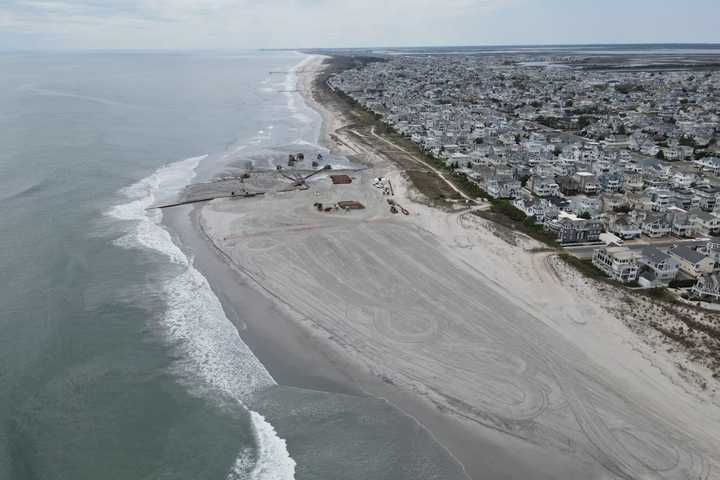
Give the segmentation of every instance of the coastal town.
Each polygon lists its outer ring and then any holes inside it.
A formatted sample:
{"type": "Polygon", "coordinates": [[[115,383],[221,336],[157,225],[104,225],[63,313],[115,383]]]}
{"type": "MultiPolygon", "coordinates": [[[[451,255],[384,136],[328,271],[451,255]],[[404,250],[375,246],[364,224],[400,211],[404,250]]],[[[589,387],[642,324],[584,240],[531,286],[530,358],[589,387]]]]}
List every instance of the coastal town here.
{"type": "MultiPolygon", "coordinates": [[[[484,57],[385,55],[379,61],[366,52],[349,54],[311,55],[293,70],[303,102],[318,114],[317,143],[299,141],[241,149],[212,177],[191,182],[171,204],[154,204],[174,220],[185,219],[218,256],[218,268],[226,264],[286,316],[274,319],[261,315],[246,324],[249,329],[274,338],[276,350],[310,372],[319,365],[332,376],[336,365],[346,373],[331,377],[386,401],[435,428],[431,432],[462,465],[459,477],[443,474],[445,478],[481,478],[492,457],[479,457],[479,438],[492,429],[497,448],[534,448],[553,459],[537,476],[534,460],[520,466],[521,478],[712,478],[703,473],[717,470],[718,432],[713,426],[719,400],[718,316],[711,302],[689,301],[692,290],[716,268],[711,254],[702,256],[695,278],[683,271],[695,268],[674,259],[686,249],[700,256],[703,249],[715,249],[716,237],[702,233],[649,237],[641,231],[633,238],[609,231],[603,220],[609,215],[632,218],[664,211],[619,200],[615,209],[592,203],[613,195],[642,199],[647,187],[632,192],[623,183],[632,174],[614,168],[624,185],[613,192],[604,192],[595,160],[582,155],[594,145],[599,157],[627,150],[627,165],[693,166],[693,159],[671,162],[624,147],[609,148],[580,129],[548,127],[483,105],[482,100],[420,100],[416,107],[407,87],[396,88],[397,82],[421,82],[429,64],[438,78],[465,62],[485,65],[478,69],[511,68],[484,57]],[[527,216],[521,203],[564,202],[556,214],[527,216]],[[562,177],[596,182],[596,190],[567,192],[562,177]],[[414,74],[382,71],[413,63],[414,74]],[[561,157],[569,167],[564,176],[552,170],[561,157]],[[671,288],[642,288],[646,280],[671,288]],[[566,223],[578,233],[573,237],[560,227],[566,223]],[[558,186],[540,191],[541,180],[558,186]],[[382,78],[368,88],[366,76],[382,78]],[[178,215],[185,207],[194,209],[190,216],[178,215]],[[502,184],[516,185],[500,193],[502,184]]],[[[693,157],[708,158],[714,144],[693,148],[693,157]]],[[[515,66],[538,74],[545,67],[515,66]]],[[[696,169],[698,180],[711,175],[696,169]]]]}
{"type": "Polygon", "coordinates": [[[547,233],[569,253],[592,264],[611,280],[638,288],[673,288],[686,299],[720,302],[720,188],[720,145],[717,138],[720,125],[720,72],[677,65],[599,65],[581,58],[548,54],[540,58],[497,55],[399,55],[343,71],[327,80],[331,89],[343,92],[458,176],[467,179],[492,201],[501,201],[522,213],[524,222],[547,233]]]}
{"type": "Polygon", "coordinates": [[[720,0],[428,0],[360,1],[126,0],[0,0],[0,278],[0,480],[720,480],[720,0]]]}

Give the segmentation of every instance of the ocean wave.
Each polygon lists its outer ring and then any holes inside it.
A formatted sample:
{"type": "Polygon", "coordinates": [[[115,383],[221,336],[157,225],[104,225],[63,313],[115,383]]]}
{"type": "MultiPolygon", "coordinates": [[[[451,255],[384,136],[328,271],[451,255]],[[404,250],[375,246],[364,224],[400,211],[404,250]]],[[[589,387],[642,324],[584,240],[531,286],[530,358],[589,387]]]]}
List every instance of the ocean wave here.
{"type": "MultiPolygon", "coordinates": [[[[222,402],[233,401],[243,406],[253,393],[276,385],[273,378],[243,341],[234,325],[227,318],[219,300],[212,290],[206,278],[194,267],[192,262],[172,240],[171,234],[161,225],[162,215],[160,210],[146,210],[157,201],[157,195],[176,194],[193,179],[197,166],[205,157],[194,157],[159,169],[151,175],[120,191],[130,201],[115,206],[106,213],[108,217],[129,223],[126,234],[114,242],[122,248],[152,250],[167,257],[171,263],[181,266],[180,273],[167,280],[162,287],[167,307],[162,323],[162,328],[167,340],[180,354],[174,366],[179,377],[193,394],[222,402]]],[[[278,437],[272,426],[258,413],[249,410],[257,446],[254,462],[249,462],[250,453],[244,451],[239,454],[229,479],[274,480],[294,480],[295,463],[288,453],[285,441],[278,437]]]]}
{"type": "Polygon", "coordinates": [[[283,87],[287,100],[287,104],[288,108],[293,115],[298,111],[298,107],[295,92],[293,92],[297,87],[298,83],[297,78],[297,71],[304,63],[304,61],[299,64],[293,67],[288,73],[285,78],[283,87]]]}
{"type": "Polygon", "coordinates": [[[296,463],[288,454],[286,442],[278,436],[271,424],[260,414],[251,411],[251,418],[256,441],[259,446],[256,460],[252,466],[246,460],[247,456],[239,456],[232,471],[228,476],[228,480],[282,480],[294,477],[296,463]]]}
{"type": "Polygon", "coordinates": [[[182,359],[178,365],[180,372],[201,382],[191,382],[191,387],[199,386],[198,394],[209,388],[222,396],[243,403],[255,392],[274,386],[275,382],[267,371],[242,340],[233,324],[226,318],[220,302],[213,292],[204,276],[196,269],[190,265],[181,274],[166,283],[164,290],[167,298],[168,309],[165,320],[165,326],[172,342],[182,354],[182,359]]]}

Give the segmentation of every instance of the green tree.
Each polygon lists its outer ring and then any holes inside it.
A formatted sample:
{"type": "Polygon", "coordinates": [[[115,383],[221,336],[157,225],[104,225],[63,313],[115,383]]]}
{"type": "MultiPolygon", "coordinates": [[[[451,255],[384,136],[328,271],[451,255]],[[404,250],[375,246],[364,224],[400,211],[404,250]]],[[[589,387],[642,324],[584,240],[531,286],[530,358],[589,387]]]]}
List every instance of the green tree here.
{"type": "Polygon", "coordinates": [[[697,146],[695,141],[692,137],[685,135],[684,135],[680,138],[679,143],[682,146],[686,146],[695,148],[697,146]]]}

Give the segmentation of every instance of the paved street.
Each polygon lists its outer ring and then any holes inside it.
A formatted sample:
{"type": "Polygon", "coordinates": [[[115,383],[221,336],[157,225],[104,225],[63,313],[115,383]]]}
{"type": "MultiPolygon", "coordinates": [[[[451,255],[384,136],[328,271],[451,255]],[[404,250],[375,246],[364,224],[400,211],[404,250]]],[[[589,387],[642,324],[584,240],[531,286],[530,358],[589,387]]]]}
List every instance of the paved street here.
{"type": "MultiPolygon", "coordinates": [[[[623,246],[633,249],[639,249],[652,245],[662,250],[678,244],[683,244],[691,247],[702,245],[707,241],[703,239],[691,239],[665,238],[655,239],[643,238],[638,240],[626,241],[623,246]]],[[[564,247],[567,252],[581,259],[591,258],[595,249],[603,247],[601,245],[594,245],[590,246],[564,247]]]]}

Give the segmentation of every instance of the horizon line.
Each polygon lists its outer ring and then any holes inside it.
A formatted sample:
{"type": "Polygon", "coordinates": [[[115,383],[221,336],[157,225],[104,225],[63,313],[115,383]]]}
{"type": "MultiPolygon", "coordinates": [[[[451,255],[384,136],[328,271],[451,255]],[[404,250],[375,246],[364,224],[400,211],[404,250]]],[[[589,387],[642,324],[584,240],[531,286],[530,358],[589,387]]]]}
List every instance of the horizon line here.
{"type": "Polygon", "coordinates": [[[720,47],[720,41],[708,42],[681,42],[664,41],[660,42],[644,42],[576,43],[538,43],[458,44],[413,45],[367,46],[309,47],[228,47],[206,48],[127,48],[123,47],[113,48],[58,48],[52,49],[48,48],[4,49],[0,48],[0,53],[32,53],[44,52],[48,53],[87,52],[162,52],[172,53],[193,52],[231,52],[264,51],[291,51],[302,52],[306,51],[371,50],[431,49],[450,48],[482,48],[486,49],[499,48],[530,48],[539,47],[543,48],[582,47],[611,47],[626,46],[630,47],[645,46],[661,47],[666,46],[697,47],[720,47]]]}

